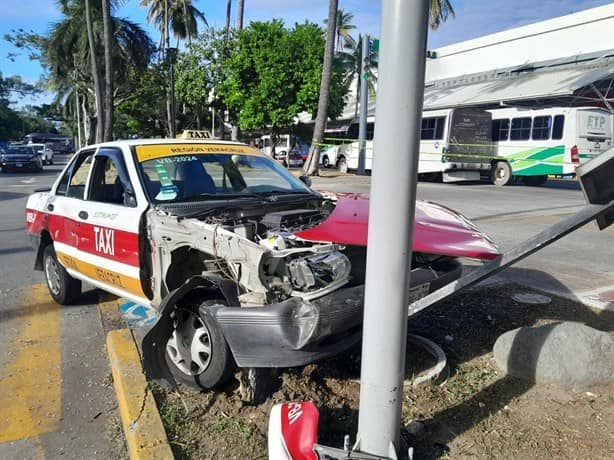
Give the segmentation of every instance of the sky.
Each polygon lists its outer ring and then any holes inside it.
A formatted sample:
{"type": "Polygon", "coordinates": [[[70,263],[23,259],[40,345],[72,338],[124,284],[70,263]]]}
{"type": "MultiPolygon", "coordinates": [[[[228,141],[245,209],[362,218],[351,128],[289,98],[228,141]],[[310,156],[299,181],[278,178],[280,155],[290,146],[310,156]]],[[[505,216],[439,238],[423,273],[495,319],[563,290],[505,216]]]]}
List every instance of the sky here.
{"type": "MultiPolygon", "coordinates": [[[[456,12],[456,18],[450,18],[435,31],[430,31],[428,47],[432,49],[515,27],[611,3],[603,0],[488,0],[450,0],[456,12]]],[[[52,25],[62,19],[55,0],[0,0],[0,71],[3,76],[19,75],[27,82],[34,83],[41,77],[43,70],[37,62],[29,60],[25,54],[9,59],[8,54],[18,52],[3,37],[15,30],[22,29],[46,35],[52,25]]],[[[279,17],[288,25],[308,20],[322,24],[327,15],[328,0],[245,0],[244,25],[253,20],[266,20],[279,17]]],[[[339,8],[354,14],[355,33],[366,33],[372,36],[379,36],[381,13],[381,0],[339,0],[339,8]]],[[[140,7],[141,0],[124,0],[122,5],[114,14],[131,20],[143,26],[150,34],[154,42],[158,42],[158,33],[146,20],[147,9],[140,7]]],[[[226,1],[194,0],[194,4],[203,11],[210,26],[221,27],[225,25],[226,1]]],[[[50,102],[50,95],[45,95],[34,101],[13,101],[17,104],[50,102]]],[[[232,0],[232,22],[236,21],[236,0],[232,0]]]]}

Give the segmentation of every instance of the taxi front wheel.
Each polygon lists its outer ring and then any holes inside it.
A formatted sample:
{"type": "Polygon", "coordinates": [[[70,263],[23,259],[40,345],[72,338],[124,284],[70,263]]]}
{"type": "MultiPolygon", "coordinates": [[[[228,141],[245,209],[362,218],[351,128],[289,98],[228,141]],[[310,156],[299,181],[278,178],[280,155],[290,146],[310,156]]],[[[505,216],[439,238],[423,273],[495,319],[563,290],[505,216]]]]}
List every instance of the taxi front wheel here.
{"type": "MultiPolygon", "coordinates": [[[[214,320],[206,314],[199,314],[198,308],[179,308],[172,314],[173,326],[173,332],[167,343],[165,357],[169,369],[176,379],[188,386],[199,389],[211,389],[225,382],[232,376],[235,366],[231,352],[221,330],[214,320]]],[[[225,304],[223,300],[206,300],[199,305],[205,307],[225,304]]]]}
{"type": "Polygon", "coordinates": [[[62,305],[68,305],[74,303],[81,294],[81,281],[73,278],[69,275],[64,267],[58,261],[53,245],[49,244],[44,250],[43,259],[44,274],[48,289],[53,299],[58,303],[62,305]]]}

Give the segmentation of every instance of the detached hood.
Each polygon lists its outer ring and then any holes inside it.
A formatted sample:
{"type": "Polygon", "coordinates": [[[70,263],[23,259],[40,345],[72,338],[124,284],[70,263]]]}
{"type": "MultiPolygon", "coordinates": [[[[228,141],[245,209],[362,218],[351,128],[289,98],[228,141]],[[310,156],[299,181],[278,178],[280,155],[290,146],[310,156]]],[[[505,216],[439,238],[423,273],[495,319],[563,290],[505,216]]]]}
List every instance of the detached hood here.
{"type": "MultiPolygon", "coordinates": [[[[413,252],[492,260],[499,256],[500,252],[494,242],[465,217],[455,211],[434,203],[418,201],[416,207],[413,240],[413,252]]],[[[294,233],[297,237],[314,242],[331,242],[348,245],[367,246],[369,200],[368,196],[357,194],[336,194],[324,193],[328,196],[337,197],[336,207],[327,218],[315,227],[294,233]]]]}

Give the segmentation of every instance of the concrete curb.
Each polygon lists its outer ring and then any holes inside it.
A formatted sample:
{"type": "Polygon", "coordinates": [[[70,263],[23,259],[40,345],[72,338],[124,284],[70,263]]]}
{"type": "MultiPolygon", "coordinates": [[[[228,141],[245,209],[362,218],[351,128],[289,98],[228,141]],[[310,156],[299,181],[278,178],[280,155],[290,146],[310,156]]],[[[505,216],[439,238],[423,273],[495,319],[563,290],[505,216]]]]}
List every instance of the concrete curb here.
{"type": "Polygon", "coordinates": [[[109,332],[107,336],[107,347],[123,429],[129,454],[132,460],[145,459],[164,460],[174,458],[158,411],[151,391],[148,387],[142,368],[136,345],[129,329],[117,329],[109,332]]]}

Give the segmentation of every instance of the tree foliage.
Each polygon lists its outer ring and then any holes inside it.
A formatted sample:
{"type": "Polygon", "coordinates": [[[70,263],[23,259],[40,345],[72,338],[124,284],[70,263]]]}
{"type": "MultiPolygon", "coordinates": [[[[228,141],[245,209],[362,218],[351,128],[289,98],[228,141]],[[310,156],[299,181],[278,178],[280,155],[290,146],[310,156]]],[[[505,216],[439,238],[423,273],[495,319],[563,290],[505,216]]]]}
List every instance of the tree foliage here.
{"type": "MultiPolygon", "coordinates": [[[[236,32],[234,36],[230,38],[232,53],[221,57],[221,62],[224,72],[217,87],[216,92],[228,108],[237,114],[237,122],[242,130],[255,130],[269,127],[274,131],[291,125],[295,116],[304,111],[314,114],[317,109],[325,41],[322,30],[318,25],[308,22],[297,24],[291,29],[287,29],[281,20],[273,20],[268,22],[253,22],[246,28],[236,32]]],[[[342,77],[339,72],[333,79],[328,115],[333,119],[341,113],[347,88],[342,85],[342,77]]]]}

